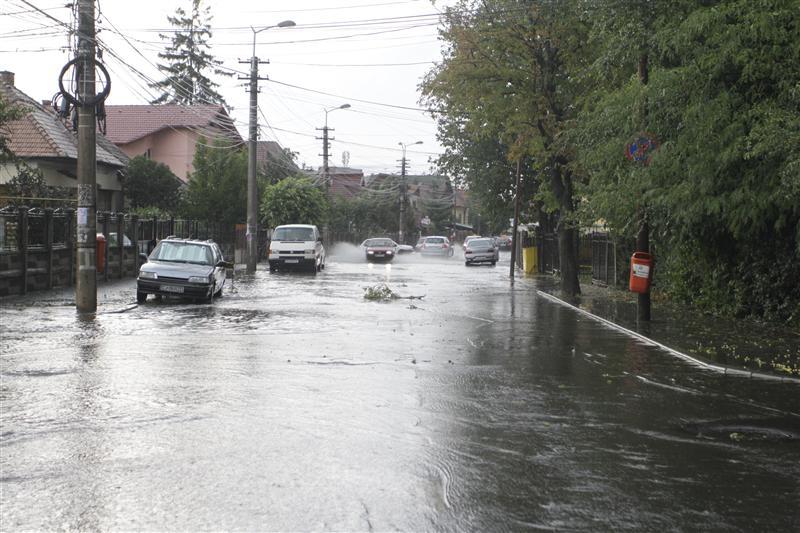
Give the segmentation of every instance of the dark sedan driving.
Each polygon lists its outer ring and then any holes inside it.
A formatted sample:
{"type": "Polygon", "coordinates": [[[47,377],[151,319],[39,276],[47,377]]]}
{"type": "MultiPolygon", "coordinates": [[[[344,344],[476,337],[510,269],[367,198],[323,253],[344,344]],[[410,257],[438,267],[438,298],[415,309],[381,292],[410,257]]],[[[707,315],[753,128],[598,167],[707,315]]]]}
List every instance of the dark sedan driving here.
{"type": "Polygon", "coordinates": [[[398,247],[397,243],[390,239],[386,238],[371,238],[364,241],[361,246],[364,251],[367,261],[392,261],[398,252],[398,247]]]}

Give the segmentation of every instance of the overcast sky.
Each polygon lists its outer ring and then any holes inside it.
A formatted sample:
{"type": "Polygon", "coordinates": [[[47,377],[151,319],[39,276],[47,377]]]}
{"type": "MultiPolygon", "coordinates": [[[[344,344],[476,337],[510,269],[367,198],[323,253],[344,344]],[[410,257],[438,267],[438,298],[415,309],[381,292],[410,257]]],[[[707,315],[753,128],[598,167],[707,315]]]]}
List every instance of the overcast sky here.
{"type": "MultiPolygon", "coordinates": [[[[212,54],[238,73],[231,78],[213,77],[220,85],[219,91],[233,108],[232,115],[243,137],[247,138],[249,94],[245,90],[246,81],[236,78],[249,75],[249,65],[238,63],[252,56],[253,30],[293,19],[296,27],[268,29],[257,34],[256,56],[271,62],[260,66],[260,73],[271,79],[260,82],[259,107],[260,140],[274,140],[298,153],[298,163],[316,168],[321,166],[322,141],[316,139],[325,120],[325,110],[348,103],[353,107],[328,112],[328,126],[334,129],[329,164],[340,167],[345,153],[349,154],[349,166],[364,169],[365,173],[398,171],[402,143],[424,142],[408,148],[409,173],[427,173],[431,168],[430,160],[442,150],[435,138],[435,125],[430,115],[416,109],[420,108],[418,86],[427,71],[442,57],[437,34],[440,10],[453,1],[407,0],[203,0],[212,9],[212,54]]],[[[160,61],[157,55],[168,43],[158,33],[171,33],[167,18],[179,7],[190,13],[191,0],[99,0],[99,40],[120,58],[105,54],[103,59],[112,77],[112,89],[107,104],[146,104],[158,95],[147,83],[164,77],[155,67],[160,61]]],[[[50,99],[57,91],[57,78],[62,66],[71,58],[69,30],[54,20],[72,26],[75,17],[68,0],[0,0],[0,69],[15,72],[17,87],[36,100],[50,99]]]]}

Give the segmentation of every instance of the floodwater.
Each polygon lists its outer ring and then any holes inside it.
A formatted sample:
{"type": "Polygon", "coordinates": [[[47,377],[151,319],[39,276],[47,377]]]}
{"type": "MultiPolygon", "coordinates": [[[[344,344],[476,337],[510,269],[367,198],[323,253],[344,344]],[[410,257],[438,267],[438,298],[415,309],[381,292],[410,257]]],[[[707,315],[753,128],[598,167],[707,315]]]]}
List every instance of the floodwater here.
{"type": "Polygon", "coordinates": [[[496,267],[465,267],[460,258],[429,260],[401,256],[390,264],[366,264],[357,253],[339,252],[319,275],[260,271],[249,277],[241,273],[211,305],[163,299],[136,306],[133,279],[99,286],[97,316],[77,316],[71,291],[61,291],[0,300],[0,528],[4,530],[320,530],[377,531],[660,530],[797,531],[800,514],[800,384],[724,375],[704,369],[537,295],[536,280],[509,282],[507,253],[496,267]],[[384,282],[401,297],[383,302],[365,300],[365,289],[384,282]]]}

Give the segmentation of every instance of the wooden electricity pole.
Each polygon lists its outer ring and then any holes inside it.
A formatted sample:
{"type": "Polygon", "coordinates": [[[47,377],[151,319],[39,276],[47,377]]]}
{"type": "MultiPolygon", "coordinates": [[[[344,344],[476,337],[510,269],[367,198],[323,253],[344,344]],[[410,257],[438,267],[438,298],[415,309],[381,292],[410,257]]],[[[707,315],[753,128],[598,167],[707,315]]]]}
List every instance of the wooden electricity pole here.
{"type": "MultiPolygon", "coordinates": [[[[642,201],[639,209],[640,223],[639,229],[637,234],[635,251],[649,253],[649,228],[646,216],[646,207],[642,201]]],[[[651,304],[650,287],[646,293],[638,293],[637,302],[637,317],[639,321],[651,321],[651,304]]],[[[648,56],[645,52],[640,58],[638,68],[638,75],[642,85],[647,85],[648,81],[648,56]]],[[[645,127],[647,118],[647,103],[645,99],[641,112],[642,124],[645,127]]]]}
{"type": "Polygon", "coordinates": [[[520,172],[521,164],[519,158],[517,161],[514,196],[514,213],[511,255],[510,276],[513,281],[515,274],[516,258],[518,247],[518,223],[520,208],[520,172]]]}
{"type": "Polygon", "coordinates": [[[78,110],[77,205],[77,252],[76,305],[78,312],[89,313],[95,312],[97,307],[96,232],[96,134],[95,89],[95,15],[94,0],[78,0],[78,47],[76,64],[78,85],[78,110]]]}

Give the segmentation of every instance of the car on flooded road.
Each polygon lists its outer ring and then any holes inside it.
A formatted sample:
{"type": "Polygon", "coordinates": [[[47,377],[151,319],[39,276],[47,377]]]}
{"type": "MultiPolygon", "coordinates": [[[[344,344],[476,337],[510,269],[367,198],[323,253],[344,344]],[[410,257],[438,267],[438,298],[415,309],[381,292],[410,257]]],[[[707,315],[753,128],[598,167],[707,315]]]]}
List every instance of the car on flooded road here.
{"type": "Polygon", "coordinates": [[[466,267],[478,263],[489,263],[494,266],[499,259],[499,247],[493,238],[476,238],[471,240],[465,246],[464,254],[466,267]]]}
{"type": "Polygon", "coordinates": [[[160,241],[147,258],[147,262],[141,265],[137,281],[137,303],[144,303],[150,293],[159,296],[172,296],[205,301],[210,301],[216,296],[221,296],[228,268],[232,268],[232,264],[226,262],[218,245],[210,240],[185,239],[169,237],[160,241]]]}
{"type": "Polygon", "coordinates": [[[326,254],[321,234],[317,226],[306,224],[292,224],[277,226],[272,234],[268,254],[269,267],[271,272],[278,270],[299,269],[315,273],[325,268],[326,254]]]}
{"type": "Polygon", "coordinates": [[[443,236],[427,236],[422,244],[419,251],[422,256],[435,256],[448,258],[453,256],[453,248],[448,238],[443,236]]]}
{"type": "Polygon", "coordinates": [[[397,243],[390,239],[386,238],[369,238],[362,242],[361,247],[365,255],[365,259],[368,261],[392,261],[398,252],[398,247],[397,243]]]}

